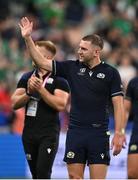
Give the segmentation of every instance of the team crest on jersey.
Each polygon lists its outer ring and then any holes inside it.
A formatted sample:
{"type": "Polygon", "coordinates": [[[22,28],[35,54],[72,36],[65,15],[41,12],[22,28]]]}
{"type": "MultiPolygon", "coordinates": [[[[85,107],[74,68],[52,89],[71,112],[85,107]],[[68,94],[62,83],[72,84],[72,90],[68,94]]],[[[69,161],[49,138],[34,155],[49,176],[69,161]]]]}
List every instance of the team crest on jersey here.
{"type": "Polygon", "coordinates": [[[47,84],[52,84],[54,80],[53,78],[49,78],[47,81],[47,84]]]}
{"type": "Polygon", "coordinates": [[[103,73],[98,73],[97,76],[97,78],[104,79],[105,78],[105,74],[103,73]]]}
{"type": "Polygon", "coordinates": [[[75,153],[71,151],[67,153],[67,158],[73,159],[75,155],[75,153]]]}

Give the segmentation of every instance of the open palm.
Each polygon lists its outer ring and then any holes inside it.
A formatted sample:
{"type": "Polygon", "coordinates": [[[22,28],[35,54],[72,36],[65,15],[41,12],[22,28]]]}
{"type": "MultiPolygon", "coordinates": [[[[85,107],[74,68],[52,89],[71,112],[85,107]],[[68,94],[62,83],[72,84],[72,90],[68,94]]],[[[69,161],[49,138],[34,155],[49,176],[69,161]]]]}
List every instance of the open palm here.
{"type": "Polygon", "coordinates": [[[22,37],[26,37],[31,35],[33,27],[33,22],[30,22],[28,18],[27,17],[23,17],[20,22],[19,25],[19,26],[21,30],[22,37]]]}

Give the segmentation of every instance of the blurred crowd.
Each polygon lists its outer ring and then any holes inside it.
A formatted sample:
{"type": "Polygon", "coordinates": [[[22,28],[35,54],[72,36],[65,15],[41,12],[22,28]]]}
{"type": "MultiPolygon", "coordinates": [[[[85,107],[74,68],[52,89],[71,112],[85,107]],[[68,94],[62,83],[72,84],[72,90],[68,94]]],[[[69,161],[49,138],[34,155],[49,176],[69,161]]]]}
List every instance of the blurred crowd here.
{"type": "MultiPolygon", "coordinates": [[[[76,53],[80,39],[86,34],[95,33],[101,35],[104,39],[105,43],[102,55],[102,60],[117,68],[119,70],[125,90],[130,79],[137,75],[138,65],[138,0],[21,0],[23,1],[15,0],[1,0],[0,3],[0,74],[0,132],[5,132],[10,131],[14,133],[21,132],[21,128],[20,124],[23,124],[23,116],[24,110],[22,109],[15,112],[12,110],[11,105],[10,97],[13,91],[15,90],[17,82],[23,73],[31,69],[32,67],[31,60],[19,31],[18,24],[21,17],[26,16],[34,22],[34,29],[32,36],[34,40],[38,40],[47,39],[53,41],[57,47],[57,51],[56,60],[60,61],[65,60],[76,59],[77,55],[76,53]]],[[[61,123],[63,130],[67,130],[68,112],[65,112],[61,114],[61,119],[63,119],[61,123]]]]}

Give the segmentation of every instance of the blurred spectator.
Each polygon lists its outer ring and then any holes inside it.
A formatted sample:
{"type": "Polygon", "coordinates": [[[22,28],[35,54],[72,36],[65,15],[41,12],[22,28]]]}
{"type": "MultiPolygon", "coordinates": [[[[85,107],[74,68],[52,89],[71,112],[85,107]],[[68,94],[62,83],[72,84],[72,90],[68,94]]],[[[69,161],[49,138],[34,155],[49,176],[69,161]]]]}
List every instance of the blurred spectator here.
{"type": "Polygon", "coordinates": [[[118,62],[120,57],[120,53],[119,49],[115,49],[113,50],[109,53],[108,58],[106,62],[112,66],[115,67],[117,67],[118,62]]]}
{"type": "Polygon", "coordinates": [[[65,21],[67,24],[74,25],[79,24],[83,21],[85,10],[85,8],[82,2],[83,1],[77,0],[71,0],[67,1],[67,4],[65,10],[65,21]]]}
{"type": "Polygon", "coordinates": [[[133,65],[132,67],[132,60],[130,55],[126,53],[122,55],[121,58],[120,63],[118,67],[118,70],[120,74],[122,81],[122,82],[124,86],[124,89],[125,91],[130,80],[136,76],[136,69],[135,69],[133,65]]]}
{"type": "Polygon", "coordinates": [[[12,109],[11,105],[11,101],[10,97],[9,88],[7,85],[6,81],[4,82],[5,81],[0,81],[0,133],[5,132],[10,132],[11,130],[11,125],[15,117],[15,115],[12,109]]]}

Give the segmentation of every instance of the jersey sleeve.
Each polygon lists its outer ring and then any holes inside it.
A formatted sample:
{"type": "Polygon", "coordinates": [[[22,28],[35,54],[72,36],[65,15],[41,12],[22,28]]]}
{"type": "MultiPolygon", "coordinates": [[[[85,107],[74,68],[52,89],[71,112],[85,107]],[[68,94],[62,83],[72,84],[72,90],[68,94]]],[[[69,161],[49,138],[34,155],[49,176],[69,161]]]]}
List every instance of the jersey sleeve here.
{"type": "Polygon", "coordinates": [[[53,75],[59,76],[65,78],[66,80],[69,73],[70,65],[70,61],[68,60],[69,61],[65,61],[59,62],[54,60],[53,62],[52,60],[52,69],[53,75]]]}
{"type": "Polygon", "coordinates": [[[121,83],[121,78],[119,72],[115,69],[113,69],[113,74],[111,84],[111,97],[117,96],[121,96],[119,95],[123,96],[124,95],[122,81],[121,83]]]}
{"type": "Polygon", "coordinates": [[[21,78],[20,79],[17,84],[17,88],[23,88],[27,89],[27,84],[28,80],[31,76],[33,74],[34,70],[23,74],[21,78]]]}
{"type": "Polygon", "coordinates": [[[17,84],[17,88],[23,88],[27,89],[27,84],[28,80],[31,76],[33,72],[34,71],[30,71],[32,72],[24,73],[20,79],[17,84]]]}
{"type": "Polygon", "coordinates": [[[67,80],[63,79],[65,78],[57,77],[56,82],[56,88],[54,89],[59,89],[67,92],[68,94],[70,92],[70,88],[68,83],[67,80]]]}
{"type": "Polygon", "coordinates": [[[27,86],[27,78],[26,80],[25,75],[23,75],[20,79],[17,84],[17,88],[25,88],[26,90],[27,86]]]}

